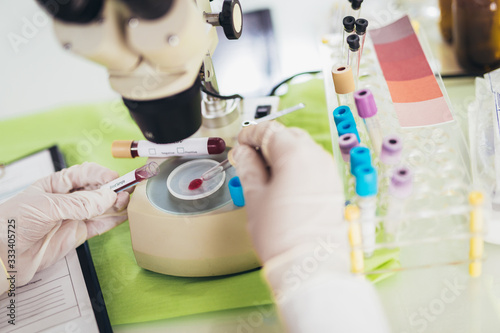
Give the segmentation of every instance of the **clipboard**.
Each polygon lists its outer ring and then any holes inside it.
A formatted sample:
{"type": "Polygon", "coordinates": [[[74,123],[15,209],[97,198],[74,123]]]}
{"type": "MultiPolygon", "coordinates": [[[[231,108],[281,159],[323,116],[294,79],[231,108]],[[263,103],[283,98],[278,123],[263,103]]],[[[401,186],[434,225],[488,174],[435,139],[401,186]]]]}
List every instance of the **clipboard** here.
{"type": "MultiPolygon", "coordinates": [[[[93,316],[94,321],[84,327],[84,332],[113,332],[109,319],[103,296],[87,241],[74,251],[44,271],[37,273],[30,283],[17,289],[19,297],[23,297],[24,305],[32,301],[30,308],[26,307],[24,314],[28,311],[32,320],[23,320],[21,314],[18,323],[14,326],[7,324],[6,320],[0,320],[0,331],[31,332],[35,326],[37,331],[55,331],[77,325],[81,321],[90,322],[93,316]],[[43,311],[38,314],[35,310],[37,306],[41,309],[47,309],[45,318],[43,311]],[[50,301],[48,295],[56,295],[50,301]],[[67,299],[60,297],[68,293],[67,299]],[[83,282],[85,287],[80,286],[78,282],[83,282]],[[62,305],[67,303],[66,308],[62,305]],[[69,318],[68,322],[63,320],[69,318]],[[59,319],[58,324],[55,318],[59,319]],[[41,303],[42,299],[46,303],[41,303]],[[88,311],[91,307],[92,311],[88,311]]],[[[64,157],[58,147],[55,145],[19,158],[7,164],[2,164],[0,172],[0,185],[6,185],[0,188],[0,203],[7,200],[41,177],[60,170],[66,167],[64,157]],[[37,163],[37,170],[31,179],[25,179],[16,186],[16,175],[9,174],[9,166],[16,164],[22,173],[30,169],[30,163],[37,163]]],[[[4,293],[0,299],[0,303],[10,300],[4,293]]]]}

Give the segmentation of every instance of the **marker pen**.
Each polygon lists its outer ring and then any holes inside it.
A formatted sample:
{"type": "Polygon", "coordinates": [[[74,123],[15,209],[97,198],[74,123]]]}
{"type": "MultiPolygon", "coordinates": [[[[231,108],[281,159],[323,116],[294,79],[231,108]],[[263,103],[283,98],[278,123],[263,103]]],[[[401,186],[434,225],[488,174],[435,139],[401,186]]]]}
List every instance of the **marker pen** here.
{"type": "Polygon", "coordinates": [[[365,256],[369,257],[373,255],[376,239],[376,198],[378,185],[377,180],[377,171],[370,165],[365,164],[357,167],[354,173],[356,184],[355,188],[358,199],[358,205],[360,209],[360,220],[364,251],[365,256]]]}
{"type": "Polygon", "coordinates": [[[108,183],[101,186],[101,188],[108,188],[118,193],[133,186],[134,186],[143,181],[157,175],[159,172],[159,165],[155,162],[149,162],[149,163],[126,174],[108,183]]]}
{"type": "Polygon", "coordinates": [[[382,139],[381,128],[380,123],[377,116],[377,107],[373,95],[369,89],[362,89],[354,93],[354,98],[358,112],[359,116],[364,119],[364,122],[374,150],[379,156],[382,146],[382,139]]]}
{"type": "Polygon", "coordinates": [[[224,152],[226,147],[225,141],[221,138],[215,137],[208,137],[203,138],[193,138],[187,139],[177,142],[166,144],[158,144],[143,140],[138,141],[124,140],[114,141],[112,144],[112,156],[118,158],[152,157],[190,156],[206,155],[219,154],[224,152]]]}

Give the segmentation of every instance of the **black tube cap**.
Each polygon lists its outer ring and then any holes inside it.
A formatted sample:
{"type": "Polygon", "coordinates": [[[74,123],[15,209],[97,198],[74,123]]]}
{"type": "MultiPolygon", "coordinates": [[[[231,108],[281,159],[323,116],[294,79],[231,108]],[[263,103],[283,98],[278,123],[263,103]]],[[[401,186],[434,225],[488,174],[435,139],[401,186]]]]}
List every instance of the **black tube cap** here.
{"type": "Polygon", "coordinates": [[[352,0],[352,4],[351,6],[353,10],[359,10],[361,7],[361,3],[362,5],[363,0],[352,0]]]}
{"type": "Polygon", "coordinates": [[[123,100],[133,118],[138,125],[145,137],[150,141],[157,143],[170,143],[180,141],[194,134],[202,124],[200,82],[198,78],[191,87],[181,93],[168,97],[160,99],[144,101],[140,101],[123,98],[123,100]]]}
{"type": "Polygon", "coordinates": [[[362,18],[355,20],[355,29],[357,34],[365,34],[368,26],[368,20],[362,18]]]}
{"type": "Polygon", "coordinates": [[[350,32],[352,32],[354,29],[356,20],[355,19],[353,16],[345,16],[343,20],[343,24],[345,31],[350,32]]]}
{"type": "Polygon", "coordinates": [[[346,39],[350,49],[356,51],[360,48],[360,40],[358,35],[352,34],[354,35],[349,35],[346,39]]]}

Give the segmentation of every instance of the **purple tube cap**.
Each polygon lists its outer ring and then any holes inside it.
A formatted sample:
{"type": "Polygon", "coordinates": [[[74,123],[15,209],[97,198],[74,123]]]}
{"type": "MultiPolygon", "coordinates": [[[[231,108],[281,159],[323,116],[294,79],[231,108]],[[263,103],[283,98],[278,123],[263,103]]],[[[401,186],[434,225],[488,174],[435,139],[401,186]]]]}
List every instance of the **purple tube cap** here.
{"type": "Polygon", "coordinates": [[[403,141],[399,136],[395,135],[389,135],[383,138],[381,153],[380,158],[381,162],[388,165],[394,165],[399,163],[401,158],[403,147],[403,141]]]}
{"type": "Polygon", "coordinates": [[[397,167],[394,171],[391,177],[390,187],[389,185],[390,194],[398,198],[406,198],[410,196],[412,192],[413,186],[413,172],[407,167],[397,167]]]}
{"type": "Polygon", "coordinates": [[[362,89],[354,92],[354,98],[356,106],[358,113],[361,118],[369,118],[375,116],[377,113],[377,107],[373,95],[369,89],[362,89]]]}
{"type": "Polygon", "coordinates": [[[349,162],[350,160],[350,150],[355,147],[359,146],[359,142],[356,135],[353,133],[348,133],[341,135],[339,138],[339,146],[342,156],[342,157],[345,162],[349,162]]]}

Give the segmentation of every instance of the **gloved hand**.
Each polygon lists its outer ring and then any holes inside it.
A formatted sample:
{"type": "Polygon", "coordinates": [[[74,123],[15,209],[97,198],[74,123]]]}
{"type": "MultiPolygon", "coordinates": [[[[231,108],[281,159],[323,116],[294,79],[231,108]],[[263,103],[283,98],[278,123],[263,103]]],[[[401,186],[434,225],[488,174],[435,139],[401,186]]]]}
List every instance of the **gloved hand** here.
{"type": "Polygon", "coordinates": [[[16,282],[18,286],[28,283],[36,272],[51,265],[63,257],[86,240],[109,230],[127,220],[126,207],[129,201],[129,193],[124,191],[118,194],[108,189],[99,189],[100,186],[118,177],[118,173],[94,163],[83,163],[55,173],[36,182],[19,194],[0,205],[0,256],[8,270],[12,270],[9,264],[14,263],[14,268],[17,272],[16,282]],[[15,234],[15,241],[9,241],[15,234]],[[7,247],[12,243],[14,247],[7,247]]]}
{"type": "Polygon", "coordinates": [[[331,235],[341,244],[347,238],[346,234],[339,234],[334,229],[344,224],[343,220],[344,200],[342,186],[333,158],[304,131],[297,128],[287,128],[277,122],[265,122],[258,125],[243,128],[238,137],[240,145],[233,149],[232,156],[243,187],[248,217],[248,228],[256,250],[261,259],[264,263],[270,259],[286,252],[299,245],[310,242],[317,242],[319,237],[331,235]],[[261,154],[255,148],[260,147],[261,154]]]}

